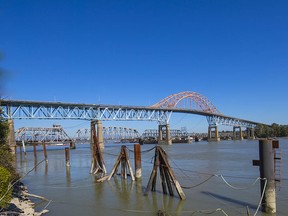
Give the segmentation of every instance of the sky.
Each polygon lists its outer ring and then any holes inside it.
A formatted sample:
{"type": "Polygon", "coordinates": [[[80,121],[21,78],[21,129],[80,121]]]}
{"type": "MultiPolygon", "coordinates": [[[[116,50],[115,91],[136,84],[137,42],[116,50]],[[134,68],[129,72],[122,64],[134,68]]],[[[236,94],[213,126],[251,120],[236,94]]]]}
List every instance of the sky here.
{"type": "MultiPolygon", "coordinates": [[[[2,98],[18,100],[51,101],[149,106],[172,94],[187,91],[196,92],[206,96],[223,114],[267,124],[288,124],[287,80],[288,76],[288,1],[284,0],[147,0],[80,0],[0,0],[0,68],[6,72],[0,79],[0,93],[2,98]]],[[[183,114],[173,114],[170,123],[172,129],[186,128],[191,132],[207,132],[208,125],[205,117],[183,114]]],[[[142,130],[158,127],[156,122],[103,122],[103,126],[126,126],[142,130]]],[[[15,127],[30,126],[51,126],[55,121],[23,121],[15,121],[15,127]]],[[[90,123],[66,120],[60,123],[68,130],[75,130],[79,127],[88,127],[90,123]]]]}

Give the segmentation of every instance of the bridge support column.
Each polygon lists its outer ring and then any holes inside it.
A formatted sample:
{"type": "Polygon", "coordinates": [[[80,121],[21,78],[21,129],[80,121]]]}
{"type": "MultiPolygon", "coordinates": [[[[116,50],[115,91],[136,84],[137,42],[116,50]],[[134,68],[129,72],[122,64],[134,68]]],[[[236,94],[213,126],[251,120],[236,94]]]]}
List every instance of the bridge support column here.
{"type": "Polygon", "coordinates": [[[218,126],[209,126],[208,129],[208,142],[220,141],[219,133],[218,130],[218,126]]]}
{"type": "Polygon", "coordinates": [[[166,140],[165,138],[166,144],[171,145],[172,143],[170,132],[170,126],[168,123],[166,126],[166,140]]]}
{"type": "Polygon", "coordinates": [[[158,144],[164,144],[171,145],[172,143],[170,132],[170,125],[168,124],[164,125],[159,125],[159,131],[158,144]],[[164,141],[163,138],[163,134],[165,135],[164,141]],[[163,133],[163,129],[165,130],[164,133],[163,133]]]}
{"type": "Polygon", "coordinates": [[[100,149],[104,149],[104,144],[103,133],[103,129],[102,122],[101,120],[97,120],[96,122],[97,126],[97,137],[100,148],[100,149]]]}
{"type": "Polygon", "coordinates": [[[8,125],[9,131],[7,139],[7,143],[10,148],[12,153],[15,154],[16,152],[16,141],[15,136],[14,125],[14,121],[11,119],[10,119],[7,121],[8,125]]]}
{"type": "Polygon", "coordinates": [[[233,140],[243,140],[243,135],[241,126],[234,126],[233,129],[233,140]]]}
{"type": "Polygon", "coordinates": [[[247,139],[255,140],[253,139],[255,139],[255,129],[253,128],[247,128],[246,132],[247,130],[247,139]]]}

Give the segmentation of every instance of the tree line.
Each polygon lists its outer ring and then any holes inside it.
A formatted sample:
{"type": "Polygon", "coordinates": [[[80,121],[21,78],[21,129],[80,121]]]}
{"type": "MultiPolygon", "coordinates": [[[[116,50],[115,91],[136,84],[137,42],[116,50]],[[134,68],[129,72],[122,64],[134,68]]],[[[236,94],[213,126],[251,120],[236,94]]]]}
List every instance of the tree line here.
{"type": "Polygon", "coordinates": [[[255,133],[256,137],[261,138],[278,137],[288,137],[288,125],[281,125],[274,123],[270,126],[264,125],[257,125],[255,129],[255,133]]]}

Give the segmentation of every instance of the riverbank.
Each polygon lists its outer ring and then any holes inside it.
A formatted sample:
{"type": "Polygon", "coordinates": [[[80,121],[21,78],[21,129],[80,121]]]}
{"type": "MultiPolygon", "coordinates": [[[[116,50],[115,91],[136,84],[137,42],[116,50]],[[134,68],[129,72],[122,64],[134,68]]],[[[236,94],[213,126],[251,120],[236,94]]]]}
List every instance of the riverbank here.
{"type": "Polygon", "coordinates": [[[28,189],[27,188],[23,183],[19,182],[18,183],[14,185],[14,188],[12,193],[13,197],[11,201],[9,206],[5,209],[3,209],[0,213],[1,216],[17,216],[39,216],[44,214],[48,212],[48,210],[44,209],[40,212],[36,212],[34,208],[35,204],[30,200],[29,196],[31,196],[32,195],[28,193],[28,189]]]}

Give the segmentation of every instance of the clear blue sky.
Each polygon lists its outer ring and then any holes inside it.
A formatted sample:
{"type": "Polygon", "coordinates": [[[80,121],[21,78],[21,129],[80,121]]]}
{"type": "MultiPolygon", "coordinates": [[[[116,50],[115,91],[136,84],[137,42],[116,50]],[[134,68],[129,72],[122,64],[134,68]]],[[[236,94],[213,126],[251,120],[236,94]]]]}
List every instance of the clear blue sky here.
{"type": "MultiPolygon", "coordinates": [[[[0,63],[0,67],[8,71],[1,83],[1,96],[14,99],[29,100],[113,104],[138,105],[152,105],[170,94],[186,91],[194,91],[204,95],[224,114],[265,123],[288,124],[288,99],[287,95],[288,61],[288,1],[284,0],[169,0],[122,0],[100,0],[0,0],[0,51],[4,56],[0,63]]],[[[175,115],[171,121],[171,128],[186,126],[190,130],[207,130],[207,121],[202,117],[182,115],[175,115]]],[[[104,125],[131,125],[137,128],[156,127],[156,123],[121,123],[105,122],[104,125]]],[[[64,122],[65,127],[77,127],[77,122],[64,122]]],[[[25,121],[16,123],[16,127],[31,124],[25,121]]]]}

